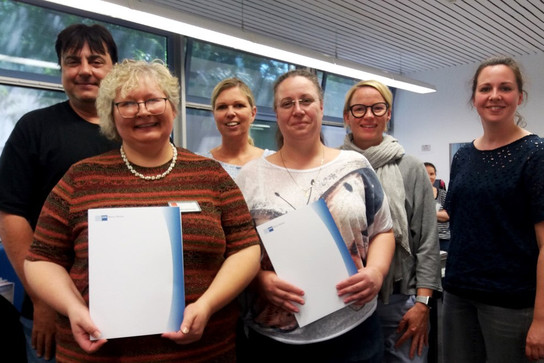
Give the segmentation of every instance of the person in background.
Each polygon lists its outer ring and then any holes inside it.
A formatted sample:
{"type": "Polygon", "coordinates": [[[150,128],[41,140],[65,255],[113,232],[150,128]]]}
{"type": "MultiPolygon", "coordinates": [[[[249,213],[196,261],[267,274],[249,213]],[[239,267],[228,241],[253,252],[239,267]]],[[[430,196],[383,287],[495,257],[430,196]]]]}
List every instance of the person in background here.
{"type": "MultiPolygon", "coordinates": [[[[255,299],[244,315],[246,343],[238,362],[276,362],[302,357],[307,361],[320,362],[380,362],[383,354],[383,340],[379,331],[379,323],[375,313],[377,294],[388,271],[394,248],[391,219],[387,202],[376,176],[366,159],[356,153],[326,147],[320,139],[323,111],[323,93],[315,75],[305,70],[294,70],[284,74],[277,79],[274,86],[274,106],[281,135],[278,152],[267,157],[254,160],[245,165],[236,179],[245,197],[252,215],[257,225],[304,206],[321,198],[325,200],[358,269],[356,274],[336,285],[337,292],[345,302],[353,304],[301,328],[297,324],[294,313],[299,311],[297,305],[304,304],[304,291],[277,276],[266,252],[261,262],[261,268],[252,286],[245,292],[255,299]]],[[[313,226],[300,226],[307,229],[313,226]]]]}
{"type": "Polygon", "coordinates": [[[433,193],[436,203],[436,208],[438,231],[439,243],[441,251],[447,251],[449,246],[450,240],[449,222],[449,217],[443,206],[444,206],[446,195],[446,189],[439,188],[435,186],[436,176],[436,168],[433,163],[428,162],[424,162],[425,167],[429,176],[430,181],[433,187],[433,193]]]}
{"type": "Polygon", "coordinates": [[[73,163],[87,157],[99,154],[117,147],[118,143],[106,139],[99,131],[99,120],[95,105],[99,84],[117,61],[117,47],[109,31],[100,25],[73,24],[58,34],[55,47],[61,69],[61,79],[68,101],[27,113],[19,120],[6,143],[0,158],[0,236],[8,257],[27,293],[22,311],[22,321],[29,346],[27,353],[30,362],[40,361],[39,357],[49,360],[54,356],[55,338],[55,312],[29,289],[23,269],[23,262],[32,241],[32,237],[41,208],[50,191],[73,163]]]}
{"type": "Polygon", "coordinates": [[[441,179],[438,179],[437,177],[433,183],[433,187],[438,188],[436,189],[441,189],[446,191],[446,186],[445,182],[441,179]]]}
{"type": "Polygon", "coordinates": [[[526,97],[523,76],[517,63],[513,58],[500,56],[487,59],[479,65],[472,80],[471,102],[480,117],[483,133],[470,144],[460,148],[453,158],[445,207],[450,217],[451,242],[449,247],[444,282],[443,324],[444,328],[444,359],[445,363],[470,362],[528,362],[544,359],[544,143],[542,139],[523,128],[524,122],[517,110],[526,97]]]}
{"type": "Polygon", "coordinates": [[[428,176],[422,163],[414,157],[405,154],[403,147],[391,136],[385,134],[387,122],[391,119],[392,94],[388,87],[378,81],[371,80],[358,82],[346,94],[344,109],[344,124],[350,131],[340,149],[357,151],[366,157],[376,172],[387,196],[392,216],[396,245],[395,254],[388,275],[381,288],[378,310],[385,339],[385,362],[426,362],[427,358],[430,308],[430,301],[434,291],[441,291],[440,262],[436,221],[436,209],[428,176]]]}
{"type": "Polygon", "coordinates": [[[233,179],[237,176],[242,166],[251,160],[261,157],[265,157],[273,153],[273,151],[261,149],[253,145],[253,141],[249,135],[250,127],[254,120],[257,112],[254,97],[250,89],[242,80],[233,77],[225,79],[218,83],[212,92],[211,101],[213,113],[217,128],[221,135],[222,139],[222,143],[203,155],[217,160],[229,174],[233,179]]]}
{"type": "Polygon", "coordinates": [[[174,120],[177,114],[180,94],[178,81],[160,61],[151,62],[126,60],[114,67],[102,82],[97,100],[101,131],[110,139],[122,142],[121,148],[74,164],[54,188],[45,203],[36,228],[35,237],[25,264],[25,272],[31,288],[58,312],[57,358],[62,361],[84,360],[90,362],[125,360],[133,362],[235,361],[235,327],[239,310],[233,300],[257,273],[260,256],[259,240],[242,194],[234,182],[217,162],[174,146],[170,141],[174,120]],[[183,321],[178,331],[155,335],[107,340],[89,340],[100,335],[100,329],[89,317],[88,254],[88,235],[87,210],[91,208],[154,206],[166,206],[173,202],[196,201],[202,210],[197,213],[182,213],[184,280],[186,304],[183,321]]]}

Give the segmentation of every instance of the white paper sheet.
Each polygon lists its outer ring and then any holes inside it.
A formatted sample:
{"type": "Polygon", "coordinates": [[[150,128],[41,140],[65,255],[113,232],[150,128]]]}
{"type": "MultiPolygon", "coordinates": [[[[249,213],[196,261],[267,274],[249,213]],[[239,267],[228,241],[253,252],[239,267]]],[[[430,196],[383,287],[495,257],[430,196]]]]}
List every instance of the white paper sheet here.
{"type": "Polygon", "coordinates": [[[181,215],[178,207],[138,207],[136,208],[116,208],[92,209],[88,210],[89,234],[89,275],[90,315],[105,339],[155,334],[179,330],[183,316],[184,304],[183,258],[182,247],[181,215]]]}
{"type": "Polygon", "coordinates": [[[324,200],[321,199],[311,204],[259,225],[257,229],[276,272],[279,277],[300,288],[304,291],[305,304],[300,306],[299,313],[295,314],[298,324],[302,327],[346,306],[341,298],[337,296],[336,284],[357,272],[356,267],[329,211],[324,200]]]}

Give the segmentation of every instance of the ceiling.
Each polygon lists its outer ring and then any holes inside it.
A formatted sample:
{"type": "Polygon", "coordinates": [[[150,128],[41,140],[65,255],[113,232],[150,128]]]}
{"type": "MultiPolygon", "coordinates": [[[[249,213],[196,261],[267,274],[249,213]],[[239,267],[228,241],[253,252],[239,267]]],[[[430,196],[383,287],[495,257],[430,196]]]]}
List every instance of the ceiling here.
{"type": "Polygon", "coordinates": [[[251,33],[285,42],[330,56],[401,75],[452,67],[478,62],[489,56],[501,54],[515,56],[542,54],[544,50],[544,1],[538,0],[322,0],[136,0],[173,11],[192,14],[195,18],[215,21],[251,33]]]}

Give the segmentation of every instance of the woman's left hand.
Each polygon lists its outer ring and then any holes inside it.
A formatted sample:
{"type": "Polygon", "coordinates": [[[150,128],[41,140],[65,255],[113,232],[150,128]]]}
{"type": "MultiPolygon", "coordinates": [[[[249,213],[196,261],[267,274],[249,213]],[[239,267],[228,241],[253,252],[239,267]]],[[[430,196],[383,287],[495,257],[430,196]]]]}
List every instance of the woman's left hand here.
{"type": "Polygon", "coordinates": [[[409,354],[410,359],[413,359],[417,352],[418,357],[422,355],[424,347],[428,346],[429,314],[429,307],[417,303],[407,311],[401,320],[397,329],[397,333],[402,334],[395,344],[395,347],[398,348],[407,341],[411,339],[409,354]]]}
{"type": "Polygon", "coordinates": [[[537,276],[535,305],[534,310],[532,323],[527,334],[526,340],[525,353],[528,359],[533,360],[544,359],[544,273],[544,221],[541,222],[535,224],[535,231],[537,238],[539,253],[536,276],[537,276]]]}
{"type": "Polygon", "coordinates": [[[211,316],[211,309],[204,303],[199,300],[187,306],[184,311],[184,317],[179,331],[173,332],[163,333],[162,337],[170,339],[179,344],[188,344],[200,340],[208,321],[211,316]]]}
{"type": "Polygon", "coordinates": [[[363,305],[373,299],[378,293],[381,288],[383,281],[383,275],[378,269],[371,267],[364,267],[355,274],[336,285],[338,296],[348,295],[344,299],[345,304],[353,302],[357,305],[363,305]]]}

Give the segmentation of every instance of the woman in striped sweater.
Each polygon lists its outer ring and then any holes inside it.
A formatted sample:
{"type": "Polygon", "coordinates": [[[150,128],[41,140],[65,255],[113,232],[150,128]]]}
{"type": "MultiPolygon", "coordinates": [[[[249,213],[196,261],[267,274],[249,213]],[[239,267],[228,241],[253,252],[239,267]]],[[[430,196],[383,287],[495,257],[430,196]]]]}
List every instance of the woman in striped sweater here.
{"type": "Polygon", "coordinates": [[[183,361],[234,362],[234,333],[238,312],[233,300],[255,275],[259,267],[260,247],[247,206],[237,186],[218,163],[175,146],[169,142],[179,101],[179,84],[162,63],[137,61],[125,61],[115,67],[102,82],[97,102],[102,132],[108,137],[122,141],[122,148],[74,164],[49,195],[39,219],[33,244],[24,266],[29,282],[38,295],[58,311],[57,330],[57,362],[84,361],[178,362],[183,361]],[[105,340],[90,340],[90,336],[99,337],[100,332],[89,316],[88,255],[88,234],[87,209],[92,208],[163,206],[180,201],[197,201],[201,209],[200,213],[184,213],[182,217],[185,290],[184,319],[178,331],[155,335],[105,340]]]}

